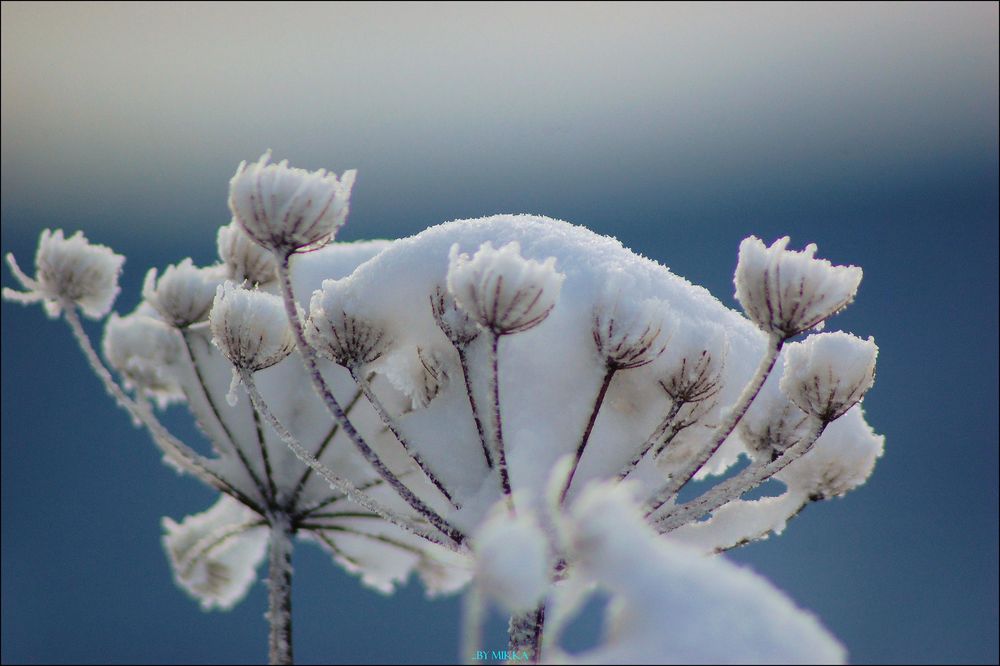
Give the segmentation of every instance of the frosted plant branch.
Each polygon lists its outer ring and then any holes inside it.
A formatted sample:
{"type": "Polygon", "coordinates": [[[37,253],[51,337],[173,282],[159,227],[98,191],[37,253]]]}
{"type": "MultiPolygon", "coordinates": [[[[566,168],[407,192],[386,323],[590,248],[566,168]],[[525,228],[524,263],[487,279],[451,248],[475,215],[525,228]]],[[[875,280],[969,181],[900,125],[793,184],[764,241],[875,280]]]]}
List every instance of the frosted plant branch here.
{"type": "Polygon", "coordinates": [[[680,430],[677,421],[678,414],[686,403],[680,400],[674,400],[668,412],[651,434],[643,443],[636,455],[618,472],[617,477],[619,481],[625,480],[635,469],[653,446],[659,442],[661,449],[669,444],[672,439],[680,430]]]}
{"type": "Polygon", "coordinates": [[[572,465],[560,495],[560,503],[565,501],[577,469],[582,458],[598,415],[612,381],[619,368],[613,365],[608,365],[590,411],[589,416],[579,443],[576,449],[572,465]]]}
{"type": "Polygon", "coordinates": [[[502,418],[500,406],[499,372],[498,351],[500,335],[490,330],[488,339],[489,349],[488,363],[490,370],[490,394],[491,408],[490,413],[492,438],[502,493],[512,508],[513,501],[503,436],[502,418]]]}
{"type": "Polygon", "coordinates": [[[92,369],[104,385],[107,391],[134,419],[147,427],[156,442],[169,459],[180,467],[218,490],[232,495],[239,500],[256,504],[224,479],[209,469],[204,458],[174,437],[163,427],[144,403],[135,401],[128,397],[115,381],[110,372],[103,364],[92,345],[76,313],[75,306],[69,302],[64,302],[61,306],[63,315],[81,349],[92,369]]]}
{"type": "Polygon", "coordinates": [[[750,405],[757,396],[774,366],[785,340],[775,333],[768,337],[767,347],[755,373],[748,382],[734,404],[729,409],[725,417],[712,432],[709,442],[691,462],[677,474],[669,479],[653,496],[647,504],[647,512],[651,513],[673,498],[682,487],[691,480],[698,471],[718,450],[742,419],[750,405]]]}
{"type": "Polygon", "coordinates": [[[430,468],[423,458],[402,432],[395,420],[388,412],[382,402],[374,392],[366,378],[360,373],[358,367],[348,367],[348,371],[382,421],[404,449],[428,479],[456,509],[460,508],[449,491],[440,479],[430,468]]]}
{"type": "MultiPolygon", "coordinates": [[[[399,494],[402,499],[456,545],[461,546],[465,540],[464,535],[419,498],[387,467],[378,455],[364,440],[349,419],[330,390],[318,367],[316,353],[306,340],[297,308],[289,273],[289,261],[291,254],[275,256],[278,263],[277,270],[287,317],[293,333],[298,351],[317,392],[336,421],[341,424],[342,429],[363,456],[383,479],[399,494]]],[[[308,453],[300,447],[296,452],[308,453]]]]}
{"type": "MultiPolygon", "coordinates": [[[[335,489],[360,506],[380,516],[390,523],[439,545],[447,545],[447,541],[442,540],[395,514],[367,495],[348,480],[334,473],[314,457],[299,442],[272,412],[260,394],[253,377],[249,371],[241,370],[240,377],[251,399],[254,409],[264,417],[282,440],[297,457],[317,473],[335,489]]],[[[439,529],[445,536],[451,538],[450,534],[439,529]]]]}

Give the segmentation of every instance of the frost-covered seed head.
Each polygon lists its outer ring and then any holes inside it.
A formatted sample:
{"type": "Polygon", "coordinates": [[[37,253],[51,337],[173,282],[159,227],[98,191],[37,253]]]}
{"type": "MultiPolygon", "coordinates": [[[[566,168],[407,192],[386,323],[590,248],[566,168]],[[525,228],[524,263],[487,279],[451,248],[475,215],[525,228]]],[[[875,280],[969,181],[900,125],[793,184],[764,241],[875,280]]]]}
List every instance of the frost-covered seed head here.
{"type": "Polygon", "coordinates": [[[867,340],[842,332],[811,335],[802,342],[789,344],[785,356],[785,368],[779,385],[782,392],[802,410],[826,422],[836,419],[856,404],[873,385],[878,348],[871,337],[867,340]]]}
{"type": "Polygon", "coordinates": [[[432,313],[438,326],[456,348],[462,349],[476,339],[482,330],[477,323],[470,318],[466,312],[459,308],[454,298],[446,289],[438,285],[430,298],[432,313]]]}
{"type": "Polygon", "coordinates": [[[474,540],[474,547],[478,583],[485,593],[498,601],[509,613],[520,613],[534,608],[546,593],[549,582],[550,562],[547,537],[531,514],[522,511],[516,516],[512,516],[505,511],[496,511],[484,524],[474,540]]]}
{"type": "Polygon", "coordinates": [[[314,292],[310,304],[310,314],[305,326],[305,333],[308,343],[322,356],[342,366],[349,368],[358,368],[379,359],[390,346],[390,341],[383,328],[361,316],[356,315],[357,305],[352,298],[347,280],[324,280],[321,289],[314,292]]]}
{"type": "Polygon", "coordinates": [[[220,279],[216,270],[195,267],[189,257],[176,265],[170,265],[157,280],[157,269],[150,269],[145,278],[142,291],[143,297],[160,315],[169,324],[181,328],[203,321],[208,317],[220,279]]]}
{"type": "Polygon", "coordinates": [[[556,271],[554,256],[542,262],[526,259],[521,256],[519,243],[512,242],[496,250],[490,242],[485,242],[472,257],[459,253],[457,243],[450,250],[447,278],[448,288],[461,308],[474,320],[498,336],[525,331],[543,322],[555,306],[565,275],[556,271]]]}
{"type": "Polygon", "coordinates": [[[328,243],[347,218],[350,195],[356,175],[354,170],[346,171],[339,180],[336,175],[323,170],[312,172],[288,166],[287,159],[275,164],[269,164],[271,156],[268,151],[255,163],[241,163],[230,183],[229,205],[235,219],[248,236],[264,248],[284,254],[299,250],[315,249],[328,243]]]}
{"type": "Polygon", "coordinates": [[[717,358],[718,354],[708,349],[703,349],[692,354],[682,356],[679,363],[658,383],[672,400],[687,403],[703,402],[714,398],[722,388],[722,379],[723,361],[717,358]]]}
{"type": "Polygon", "coordinates": [[[826,499],[845,494],[865,482],[872,472],[876,461],[883,453],[884,437],[875,434],[865,422],[859,406],[829,425],[810,450],[790,464],[776,476],[792,490],[808,496],[812,501],[826,499]]]}
{"type": "Polygon", "coordinates": [[[413,409],[425,408],[434,400],[448,380],[447,372],[437,353],[426,349],[409,347],[399,349],[388,356],[380,370],[393,386],[410,399],[413,409]]]}
{"type": "Polygon", "coordinates": [[[162,541],[169,558],[177,584],[199,601],[204,610],[218,609],[227,611],[246,595],[256,578],[256,570],[265,556],[267,541],[267,529],[261,525],[260,517],[227,496],[223,495],[208,511],[186,517],[180,524],[167,517],[162,520],[163,534],[162,541]]]}
{"type": "Polygon", "coordinates": [[[661,355],[667,346],[663,336],[664,318],[667,307],[663,301],[652,299],[637,304],[630,301],[626,295],[618,294],[612,299],[607,299],[595,307],[592,334],[598,353],[609,368],[622,369],[637,368],[651,363],[661,355]]]}
{"type": "Polygon", "coordinates": [[[123,375],[127,386],[136,388],[156,398],[162,405],[181,398],[183,394],[175,376],[173,367],[180,357],[181,348],[176,331],[154,317],[137,313],[122,317],[113,312],[106,323],[102,345],[104,355],[111,366],[123,375]]]}
{"type": "Polygon", "coordinates": [[[236,368],[253,372],[267,368],[280,362],[294,350],[295,342],[286,317],[282,300],[275,295],[257,290],[245,289],[228,281],[218,287],[209,319],[214,343],[236,368]]]}
{"type": "Polygon", "coordinates": [[[739,427],[741,435],[749,450],[756,456],[772,457],[776,453],[781,453],[808,436],[808,429],[809,416],[783,396],[768,406],[766,418],[743,418],[739,427]]]}
{"type": "Polygon", "coordinates": [[[12,254],[8,253],[6,259],[13,273],[27,291],[19,292],[6,288],[2,292],[5,298],[23,303],[43,302],[49,317],[57,317],[61,312],[62,302],[67,301],[79,306],[85,315],[96,320],[108,314],[119,291],[118,281],[124,258],[105,246],[90,244],[81,231],[66,239],[61,229],[54,232],[47,229],[42,232],[35,258],[36,274],[34,280],[21,271],[12,254]]]}
{"type": "Polygon", "coordinates": [[[251,284],[265,284],[275,279],[277,264],[274,255],[249,238],[235,219],[230,224],[219,228],[217,239],[218,254],[226,267],[228,277],[235,282],[240,283],[246,281],[251,284]]]}
{"type": "Polygon", "coordinates": [[[788,338],[816,326],[849,304],[853,299],[862,277],[862,269],[854,266],[834,266],[827,260],[813,258],[818,246],[809,243],[802,252],[787,250],[788,236],[777,240],[768,248],[757,237],[748,237],[740,244],[738,265],[735,274],[736,296],[748,317],[762,330],[788,338]]]}

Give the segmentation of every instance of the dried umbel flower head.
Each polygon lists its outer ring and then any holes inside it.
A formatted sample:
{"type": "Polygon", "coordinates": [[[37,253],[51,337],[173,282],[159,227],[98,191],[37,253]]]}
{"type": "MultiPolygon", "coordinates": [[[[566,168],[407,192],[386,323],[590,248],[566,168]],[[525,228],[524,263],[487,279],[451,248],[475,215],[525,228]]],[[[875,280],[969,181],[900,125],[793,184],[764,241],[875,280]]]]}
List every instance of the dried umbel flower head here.
{"type": "Polygon", "coordinates": [[[253,373],[279,363],[295,349],[295,342],[285,314],[283,303],[279,297],[262,291],[246,289],[228,281],[218,287],[209,319],[213,336],[213,342],[237,369],[253,373]]]}
{"type": "Polygon", "coordinates": [[[58,317],[65,301],[77,305],[89,318],[100,319],[108,313],[119,291],[118,281],[124,258],[105,246],[90,244],[81,231],[65,239],[62,229],[51,231],[47,229],[42,232],[35,258],[36,274],[34,280],[21,271],[12,254],[8,253],[6,259],[12,272],[27,291],[21,292],[5,288],[2,293],[5,298],[26,304],[42,301],[49,317],[58,317]]]}
{"type": "Polygon", "coordinates": [[[142,292],[144,298],[160,315],[166,322],[176,327],[181,328],[206,320],[213,304],[215,293],[220,281],[218,271],[208,268],[195,267],[189,257],[176,265],[170,265],[158,279],[156,269],[152,268],[148,271],[144,281],[142,292]]]}
{"type": "Polygon", "coordinates": [[[176,332],[156,318],[138,312],[123,318],[112,312],[106,323],[102,346],[104,355],[112,367],[122,374],[127,386],[135,388],[157,399],[161,405],[183,398],[183,394],[177,381],[172,367],[180,358],[181,347],[176,332]]]}
{"type": "Polygon", "coordinates": [[[755,458],[759,456],[770,459],[787,450],[809,435],[810,428],[809,417],[785,396],[779,392],[778,395],[760,396],[740,424],[739,431],[748,448],[755,458]]]}
{"type": "Polygon", "coordinates": [[[565,275],[555,270],[555,258],[551,257],[543,262],[522,258],[519,242],[511,242],[497,250],[487,241],[470,257],[459,252],[457,243],[451,247],[447,277],[448,288],[461,308],[477,323],[497,335],[511,334],[531,329],[544,321],[555,306],[565,275]]]}
{"type": "Polygon", "coordinates": [[[176,582],[193,597],[199,601],[203,610],[229,610],[244,597],[256,579],[256,570],[264,558],[268,541],[268,530],[261,517],[226,495],[222,496],[208,511],[186,517],[180,524],[167,517],[162,520],[164,548],[168,554],[176,582]]]}
{"type": "Polygon", "coordinates": [[[667,304],[659,299],[648,299],[639,303],[632,302],[626,294],[618,293],[613,297],[607,297],[595,306],[592,334],[598,353],[609,368],[622,369],[637,368],[651,363],[661,355],[667,346],[664,333],[667,304]]]}
{"type": "Polygon", "coordinates": [[[432,313],[438,326],[449,340],[456,348],[463,349],[479,336],[482,330],[476,322],[472,320],[466,312],[458,307],[457,303],[450,293],[439,284],[430,297],[432,313]]]}
{"type": "Polygon", "coordinates": [[[786,352],[784,372],[779,385],[781,390],[802,410],[826,422],[834,420],[858,403],[874,382],[875,365],[878,349],[871,337],[867,340],[842,332],[835,332],[812,335],[802,342],[789,344],[786,352]]]}
{"type": "Polygon", "coordinates": [[[249,238],[234,219],[230,224],[219,228],[217,239],[218,255],[226,267],[228,277],[239,284],[245,281],[251,284],[266,284],[276,278],[276,261],[274,255],[249,238]]]}
{"type": "Polygon", "coordinates": [[[314,292],[310,304],[310,314],[305,326],[306,341],[322,356],[348,369],[357,369],[380,358],[391,344],[382,327],[356,314],[357,305],[352,299],[348,282],[344,280],[324,280],[321,289],[314,292]]]}
{"type": "Polygon", "coordinates": [[[786,250],[790,238],[784,237],[776,241],[768,248],[757,237],[749,237],[741,242],[738,263],[735,275],[736,296],[749,318],[761,329],[786,339],[816,326],[849,304],[853,299],[862,277],[862,269],[854,266],[835,266],[826,260],[813,258],[818,246],[810,243],[802,252],[786,250]]]}
{"type": "Polygon", "coordinates": [[[283,255],[299,250],[315,249],[328,243],[347,218],[351,190],[356,176],[356,170],[345,171],[341,178],[324,170],[311,172],[298,168],[289,167],[287,160],[269,165],[271,154],[267,151],[256,163],[242,162],[230,182],[229,205],[236,221],[249,237],[264,248],[283,255]]]}

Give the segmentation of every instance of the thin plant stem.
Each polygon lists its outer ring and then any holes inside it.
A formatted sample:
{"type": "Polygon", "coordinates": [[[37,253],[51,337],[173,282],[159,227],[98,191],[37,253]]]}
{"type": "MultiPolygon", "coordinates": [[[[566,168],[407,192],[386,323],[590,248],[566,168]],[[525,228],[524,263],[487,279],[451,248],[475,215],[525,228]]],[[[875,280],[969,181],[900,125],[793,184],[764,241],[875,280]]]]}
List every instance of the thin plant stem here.
{"type": "Polygon", "coordinates": [[[607,393],[609,387],[618,369],[618,365],[608,364],[599,390],[596,396],[579,444],[576,450],[572,465],[560,494],[560,504],[564,504],[574,477],[587,445],[598,415],[607,393]]]}
{"type": "Polygon", "coordinates": [[[154,441],[168,459],[212,487],[231,496],[257,511],[261,511],[260,503],[255,501],[209,468],[205,459],[170,433],[156,418],[147,404],[130,398],[117,383],[97,354],[79,319],[74,303],[67,301],[61,304],[65,319],[90,366],[101,381],[107,391],[123,409],[129,413],[136,425],[144,425],[150,432],[154,441]]]}
{"type": "MultiPolygon", "coordinates": [[[[799,441],[773,460],[763,459],[750,465],[738,474],[715,486],[696,498],[673,508],[664,516],[656,520],[657,527],[661,533],[666,533],[713,511],[748,492],[781,471],[789,464],[810,450],[825,428],[826,422],[817,420],[809,432],[799,441]]],[[[649,518],[651,511],[645,516],[649,518]]]]}
{"type": "Polygon", "coordinates": [[[349,367],[349,371],[351,376],[358,385],[373,408],[387,427],[407,453],[431,482],[456,509],[460,508],[453,498],[451,494],[440,479],[429,467],[422,457],[404,435],[393,417],[389,414],[384,405],[374,392],[369,382],[358,372],[357,368],[349,367]]]}
{"type": "Polygon", "coordinates": [[[545,605],[544,601],[534,609],[522,614],[512,615],[509,621],[508,651],[518,654],[518,662],[536,664],[541,661],[541,652],[545,614],[545,605]],[[524,653],[527,653],[526,659],[524,653]]]}
{"type": "Polygon", "coordinates": [[[676,425],[675,420],[680,410],[686,403],[680,400],[674,400],[670,410],[651,435],[643,444],[638,453],[618,472],[617,479],[622,482],[634,470],[652,447],[663,438],[662,446],[666,446],[680,430],[676,425]]]}
{"type": "Polygon", "coordinates": [[[500,336],[496,331],[490,331],[489,350],[489,361],[491,369],[491,393],[492,409],[491,413],[494,445],[502,492],[511,508],[513,508],[512,492],[507,465],[506,454],[504,444],[500,406],[498,360],[498,348],[500,336]]]}
{"type": "Polygon", "coordinates": [[[277,490],[274,482],[273,473],[270,462],[270,458],[266,444],[265,437],[259,413],[255,408],[252,412],[257,442],[261,457],[266,481],[266,495],[272,504],[277,501],[277,490]]]}
{"type": "Polygon", "coordinates": [[[655,511],[664,504],[674,498],[679,490],[692,479],[697,472],[702,468],[721,446],[739,423],[758,394],[773,368],[785,340],[779,334],[771,334],[768,339],[767,347],[755,373],[746,385],[737,400],[710,436],[708,445],[704,447],[699,455],[677,474],[671,477],[647,504],[647,515],[655,511]]]}
{"type": "Polygon", "coordinates": [[[336,474],[313,457],[275,416],[261,396],[249,371],[241,370],[240,374],[254,407],[268,422],[278,435],[295,454],[298,458],[309,466],[335,489],[342,493],[349,499],[367,510],[380,516],[389,522],[404,530],[422,537],[434,543],[447,546],[450,542],[441,540],[398,516],[356,487],[347,479],[336,474]]]}
{"type": "MultiPolygon", "coordinates": [[[[240,461],[252,481],[258,489],[262,498],[266,497],[265,486],[254,469],[242,448],[236,444],[236,440],[211,394],[209,390],[196,355],[190,341],[188,329],[180,330],[184,344],[184,348],[200,388],[203,398],[220,429],[223,433],[230,448],[240,461]]],[[[208,428],[203,426],[204,431],[208,432],[208,428]]]]}
{"type": "Polygon", "coordinates": [[[479,411],[477,402],[475,398],[470,379],[470,374],[467,354],[465,347],[456,347],[458,354],[469,403],[486,462],[489,469],[494,468],[494,462],[489,447],[479,411]]]}
{"type": "MultiPolygon", "coordinates": [[[[287,316],[294,335],[300,356],[317,392],[335,419],[363,456],[376,471],[400,496],[411,507],[458,546],[464,544],[466,536],[420,499],[388,468],[377,454],[364,440],[346,415],[326,383],[319,369],[316,354],[305,338],[302,324],[299,318],[289,273],[289,262],[290,254],[277,254],[278,265],[277,269],[287,316]]],[[[299,444],[298,450],[314,460],[299,444]]],[[[314,467],[318,473],[319,468],[314,467]]],[[[316,460],[316,465],[321,466],[316,460]]]]}
{"type": "Polygon", "coordinates": [[[472,584],[462,602],[462,620],[461,661],[466,664],[477,664],[483,661],[476,656],[478,652],[482,651],[483,645],[483,612],[485,608],[485,601],[478,585],[472,584]]]}
{"type": "Polygon", "coordinates": [[[269,664],[293,664],[292,629],[292,568],[291,564],[292,548],[292,529],[290,520],[286,514],[280,512],[270,516],[269,560],[267,585],[268,589],[269,653],[269,664]]]}
{"type": "MultiPolygon", "coordinates": [[[[307,466],[300,477],[293,490],[288,503],[292,507],[296,507],[299,499],[313,471],[312,467],[307,466]]],[[[326,449],[331,444],[339,429],[339,423],[334,421],[328,433],[320,443],[313,457],[319,460],[322,456],[326,449]]],[[[345,406],[345,414],[349,415],[364,393],[359,389],[349,403],[345,406]]]]}

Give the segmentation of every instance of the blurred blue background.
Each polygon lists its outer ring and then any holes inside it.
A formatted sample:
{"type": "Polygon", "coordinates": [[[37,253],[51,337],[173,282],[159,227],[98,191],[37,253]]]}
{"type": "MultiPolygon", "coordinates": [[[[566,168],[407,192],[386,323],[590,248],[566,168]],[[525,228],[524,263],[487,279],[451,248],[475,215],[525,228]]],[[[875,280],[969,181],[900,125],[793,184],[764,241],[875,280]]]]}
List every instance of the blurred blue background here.
{"type": "MultiPolygon", "coordinates": [[[[781,536],[734,553],[816,614],[846,644],[855,663],[998,662],[998,7],[997,3],[866,4],[124,4],[4,3],[2,7],[2,246],[29,266],[42,228],[77,229],[127,255],[119,312],[135,306],[144,270],[191,256],[200,263],[213,262],[215,229],[228,222],[227,183],[237,164],[270,148],[299,167],[360,170],[344,239],[408,236],[443,220],[502,212],[540,213],[582,224],[663,263],[735,307],[731,278],[741,238],[791,235],[794,248],[817,241],[822,257],[863,266],[866,275],[856,302],[830,326],[875,337],[880,347],[877,384],[865,403],[869,422],[887,437],[886,452],[867,485],[839,500],[811,506],[781,536]]],[[[266,660],[265,589],[261,582],[233,612],[205,614],[174,585],[160,542],[160,518],[202,511],[214,501],[211,492],[163,467],[152,445],[105,396],[62,325],[46,320],[40,309],[2,304],[2,662],[260,662],[266,660]]],[[[295,653],[300,662],[456,662],[459,600],[425,601],[416,582],[389,599],[367,590],[311,545],[295,554],[295,653]]],[[[503,624],[492,625],[488,649],[503,648],[503,624]]]]}

